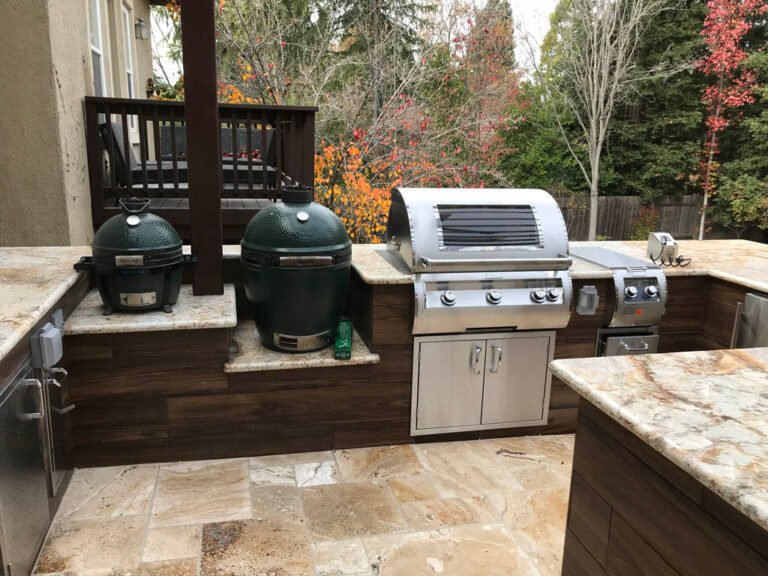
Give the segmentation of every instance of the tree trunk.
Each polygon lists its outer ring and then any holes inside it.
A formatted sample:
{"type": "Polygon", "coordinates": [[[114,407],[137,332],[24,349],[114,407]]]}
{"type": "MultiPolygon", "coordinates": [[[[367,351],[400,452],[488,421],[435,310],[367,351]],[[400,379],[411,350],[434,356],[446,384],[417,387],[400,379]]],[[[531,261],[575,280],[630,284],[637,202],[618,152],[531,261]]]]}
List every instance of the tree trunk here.
{"type": "Polygon", "coordinates": [[[590,200],[589,222],[588,239],[590,241],[595,241],[597,234],[598,206],[599,174],[599,164],[600,162],[599,151],[591,163],[590,200]]]}

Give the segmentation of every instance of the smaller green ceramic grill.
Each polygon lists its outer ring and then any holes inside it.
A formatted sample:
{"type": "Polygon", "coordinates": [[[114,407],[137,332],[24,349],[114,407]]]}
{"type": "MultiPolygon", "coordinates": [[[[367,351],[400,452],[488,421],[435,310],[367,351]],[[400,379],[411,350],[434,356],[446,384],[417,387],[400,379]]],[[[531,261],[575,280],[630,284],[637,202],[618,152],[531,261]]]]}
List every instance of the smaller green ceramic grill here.
{"type": "Polygon", "coordinates": [[[177,302],[182,280],[182,266],[194,264],[193,258],[182,254],[182,240],[171,224],[164,219],[149,212],[150,199],[140,198],[121,198],[119,202],[123,211],[105,222],[96,233],[92,245],[93,257],[84,257],[73,266],[77,270],[92,270],[104,307],[104,314],[110,314],[113,310],[134,311],[161,309],[172,313],[172,305],[177,302]]]}
{"type": "Polygon", "coordinates": [[[272,349],[291,352],[307,352],[323,348],[332,343],[345,306],[349,284],[351,260],[351,242],[342,222],[331,210],[313,202],[312,188],[303,186],[285,187],[282,193],[282,202],[273,204],[257,213],[250,222],[241,243],[241,259],[245,269],[245,290],[252,308],[257,329],[264,345],[272,349]]]}

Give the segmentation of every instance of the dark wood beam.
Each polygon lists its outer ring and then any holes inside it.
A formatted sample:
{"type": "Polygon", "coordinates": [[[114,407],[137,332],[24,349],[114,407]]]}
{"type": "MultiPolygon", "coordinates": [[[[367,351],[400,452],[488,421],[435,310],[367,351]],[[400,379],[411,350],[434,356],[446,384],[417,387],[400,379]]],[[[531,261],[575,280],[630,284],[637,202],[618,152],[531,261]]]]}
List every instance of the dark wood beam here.
{"type": "Polygon", "coordinates": [[[182,47],[184,70],[185,106],[190,210],[190,236],[193,254],[197,256],[198,263],[193,276],[193,290],[195,295],[223,294],[222,219],[221,209],[220,136],[218,113],[215,40],[215,9],[213,0],[198,0],[184,3],[181,11],[182,47]]]}

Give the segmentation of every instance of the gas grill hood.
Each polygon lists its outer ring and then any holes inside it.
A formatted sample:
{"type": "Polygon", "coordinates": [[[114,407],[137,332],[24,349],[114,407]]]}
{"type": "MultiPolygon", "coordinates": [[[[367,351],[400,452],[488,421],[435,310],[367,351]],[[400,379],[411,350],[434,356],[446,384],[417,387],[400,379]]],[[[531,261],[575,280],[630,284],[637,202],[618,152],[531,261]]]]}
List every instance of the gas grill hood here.
{"type": "Polygon", "coordinates": [[[414,274],[414,334],[456,333],[479,330],[538,330],[564,327],[569,322],[572,291],[567,233],[562,213],[553,198],[546,191],[526,189],[394,189],[387,230],[388,249],[404,262],[414,274]]]}
{"type": "Polygon", "coordinates": [[[404,189],[394,189],[387,233],[388,248],[402,259],[414,273],[430,272],[540,270],[567,270],[570,266],[567,233],[561,211],[552,197],[546,191],[533,189],[404,189]]]}

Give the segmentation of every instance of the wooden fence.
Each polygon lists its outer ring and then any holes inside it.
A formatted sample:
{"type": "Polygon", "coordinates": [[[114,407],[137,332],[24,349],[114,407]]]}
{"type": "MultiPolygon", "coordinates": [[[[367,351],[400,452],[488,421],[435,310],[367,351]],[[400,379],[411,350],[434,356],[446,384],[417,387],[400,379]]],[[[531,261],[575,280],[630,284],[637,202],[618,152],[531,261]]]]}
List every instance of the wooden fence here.
{"type": "MultiPolygon", "coordinates": [[[[656,229],[671,233],[675,238],[684,239],[696,238],[697,233],[702,199],[701,195],[687,195],[677,197],[665,196],[657,198],[654,204],[658,214],[658,222],[656,229]]],[[[598,199],[598,236],[613,240],[629,240],[642,206],[639,196],[605,196],[598,199]]],[[[571,240],[586,240],[588,236],[589,210],[589,198],[585,197],[557,197],[563,213],[571,240]]]]}

